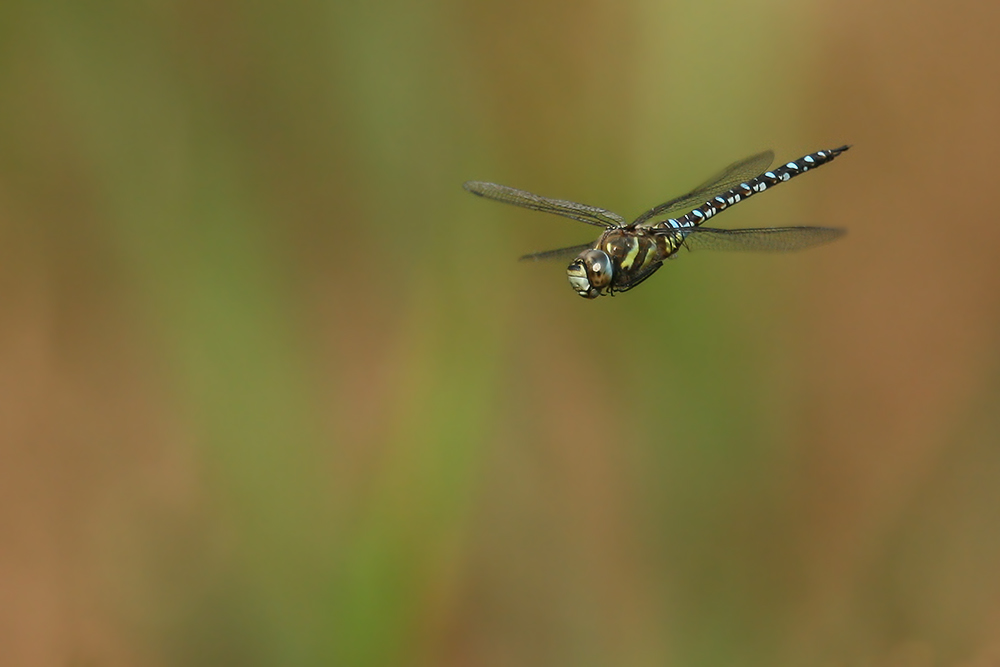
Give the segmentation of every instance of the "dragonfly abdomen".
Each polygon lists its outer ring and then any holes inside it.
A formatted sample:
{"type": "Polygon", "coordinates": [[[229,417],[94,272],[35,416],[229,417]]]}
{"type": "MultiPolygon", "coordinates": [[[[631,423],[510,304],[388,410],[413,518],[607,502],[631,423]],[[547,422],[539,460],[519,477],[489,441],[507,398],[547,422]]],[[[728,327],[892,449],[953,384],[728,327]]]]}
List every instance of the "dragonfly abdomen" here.
{"type": "Polygon", "coordinates": [[[819,151],[805,156],[774,169],[767,171],[716,196],[679,218],[666,220],[654,225],[658,228],[685,228],[698,226],[718,213],[757,193],[762,192],[807,171],[823,165],[832,160],[851,147],[846,145],[835,149],[819,151]]]}

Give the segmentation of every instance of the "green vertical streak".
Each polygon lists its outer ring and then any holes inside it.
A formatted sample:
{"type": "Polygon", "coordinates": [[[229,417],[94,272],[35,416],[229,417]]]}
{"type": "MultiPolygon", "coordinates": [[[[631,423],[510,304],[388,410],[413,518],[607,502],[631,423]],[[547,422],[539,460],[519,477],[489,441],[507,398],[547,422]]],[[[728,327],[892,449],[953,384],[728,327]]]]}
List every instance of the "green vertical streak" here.
{"type": "MultiPolygon", "coordinates": [[[[294,301],[265,233],[268,226],[242,167],[245,147],[227,132],[228,124],[181,84],[150,24],[116,25],[114,12],[96,20],[82,8],[50,7],[46,16],[51,65],[67,103],[67,114],[90,162],[108,227],[96,231],[110,235],[134,280],[130,290],[155,344],[160,346],[162,370],[172,384],[175,406],[198,448],[205,471],[206,532],[182,575],[187,584],[179,591],[161,590],[148,607],[155,642],[179,664],[301,664],[295,660],[330,655],[326,634],[317,630],[323,601],[315,593],[325,588],[332,545],[323,499],[322,443],[305,378],[309,355],[296,334],[294,301]],[[209,546],[218,530],[226,547],[220,553],[209,546]]],[[[173,559],[174,553],[156,553],[148,565],[153,573],[173,559]]],[[[193,545],[176,545],[179,554],[191,551],[193,545]]]]}
{"type": "Polygon", "coordinates": [[[433,624],[433,602],[459,553],[473,495],[477,462],[487,434],[495,366],[497,316],[479,290],[469,289],[469,277],[478,275],[466,243],[483,240],[453,233],[461,223],[455,206],[464,201],[461,190],[463,151],[456,143],[462,118],[456,106],[461,98],[454,79],[457,64],[448,44],[448,24],[436,6],[393,2],[391,7],[354,3],[336,8],[337,50],[341,86],[351,94],[344,100],[358,154],[359,189],[371,193],[371,224],[402,232],[380,235],[381,249],[404,258],[390,268],[397,284],[406,287],[399,300],[406,314],[399,331],[409,352],[394,377],[404,389],[389,416],[391,427],[380,469],[363,506],[345,537],[335,596],[330,600],[337,619],[338,664],[359,665],[414,664],[433,624]]]}
{"type": "MultiPolygon", "coordinates": [[[[163,352],[162,361],[180,411],[201,447],[211,517],[205,523],[227,534],[228,551],[221,557],[203,546],[186,573],[196,585],[162,594],[150,613],[166,653],[180,664],[402,664],[424,622],[422,605],[446,565],[468,511],[471,475],[481,440],[492,375],[490,315],[471,293],[440,296],[440,290],[469,268],[446,262],[418,269],[412,313],[402,335],[417,340],[402,375],[417,392],[403,395],[385,419],[393,424],[391,443],[367,502],[345,526],[330,523],[325,505],[322,445],[303,372],[310,360],[296,333],[294,300],[266,233],[279,226],[258,214],[262,207],[243,166],[254,145],[236,133],[222,111],[182,79],[152,23],[131,25],[113,12],[100,18],[62,6],[49,6],[49,49],[107,210],[108,230],[135,279],[133,295],[163,352]],[[161,609],[166,598],[176,599],[173,609],[161,609]]],[[[385,23],[381,12],[371,12],[343,27],[343,61],[360,79],[344,78],[342,92],[360,135],[356,155],[364,157],[360,177],[351,172],[360,190],[388,195],[372,202],[372,217],[387,225],[397,215],[426,210],[448,218],[437,201],[461,176],[441,176],[455,156],[441,150],[451,122],[433,91],[443,89],[437,61],[420,48],[433,31],[416,30],[422,12],[385,23]]],[[[431,229],[420,241],[447,250],[446,231],[431,229]]],[[[434,221],[410,217],[406,222],[416,230],[434,221]]],[[[390,266],[395,235],[387,240],[390,266]]],[[[418,240],[402,238],[408,249],[418,240]]]]}
{"type": "MultiPolygon", "coordinates": [[[[461,341],[432,321],[413,322],[412,334],[426,339],[405,373],[419,376],[420,394],[408,397],[407,405],[397,417],[394,435],[388,444],[389,454],[368,503],[359,517],[347,545],[337,606],[343,653],[337,654],[343,664],[360,665],[399,664],[413,658],[415,641],[427,622],[427,603],[435,597],[435,586],[442,577],[448,578],[449,563],[455,560],[474,497],[473,474],[485,437],[484,418],[495,371],[480,355],[461,351],[461,341]]],[[[486,335],[479,342],[491,345],[486,335]]]]}

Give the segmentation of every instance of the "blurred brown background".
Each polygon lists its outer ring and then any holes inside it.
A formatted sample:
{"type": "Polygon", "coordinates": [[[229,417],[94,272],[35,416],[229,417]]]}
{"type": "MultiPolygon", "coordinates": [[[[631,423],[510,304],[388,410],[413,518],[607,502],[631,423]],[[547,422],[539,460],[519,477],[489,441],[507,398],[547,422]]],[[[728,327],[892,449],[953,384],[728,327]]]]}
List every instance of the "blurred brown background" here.
{"type": "Polygon", "coordinates": [[[1000,659],[1000,215],[993,197],[1000,144],[1000,4],[985,2],[532,2],[238,3],[4,1],[0,16],[0,665],[672,665],[676,666],[995,665],[1000,659]],[[782,161],[848,142],[855,147],[832,164],[726,213],[719,226],[846,225],[850,235],[833,245],[790,256],[686,255],[629,295],[589,303],[570,292],[561,265],[517,265],[519,254],[591,240],[593,228],[472,198],[459,187],[467,179],[490,180],[636,215],[741,157],[771,146],[782,161]]]}

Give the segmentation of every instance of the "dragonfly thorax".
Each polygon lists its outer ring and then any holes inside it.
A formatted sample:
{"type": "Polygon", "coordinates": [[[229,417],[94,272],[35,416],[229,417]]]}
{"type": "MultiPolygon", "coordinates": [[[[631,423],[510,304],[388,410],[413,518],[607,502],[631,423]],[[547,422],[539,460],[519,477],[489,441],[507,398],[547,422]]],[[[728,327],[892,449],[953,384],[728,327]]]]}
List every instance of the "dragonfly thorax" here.
{"type": "Polygon", "coordinates": [[[570,284],[577,293],[586,298],[593,299],[600,295],[604,289],[611,284],[614,273],[612,261],[608,254],[601,250],[595,249],[590,249],[583,252],[568,266],[567,271],[570,284]]]}
{"type": "Polygon", "coordinates": [[[582,296],[590,299],[627,290],[643,280],[660,267],[663,260],[679,247],[679,242],[671,244],[672,236],[655,234],[649,229],[612,228],[606,231],[593,248],[581,252],[567,270],[570,282],[576,292],[582,296]]]}

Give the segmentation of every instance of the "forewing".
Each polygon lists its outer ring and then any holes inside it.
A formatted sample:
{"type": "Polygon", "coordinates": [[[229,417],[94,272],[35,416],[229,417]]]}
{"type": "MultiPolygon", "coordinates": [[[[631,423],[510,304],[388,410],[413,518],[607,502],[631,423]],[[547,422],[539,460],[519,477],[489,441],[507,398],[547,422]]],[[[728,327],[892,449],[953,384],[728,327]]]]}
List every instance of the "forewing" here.
{"type": "Polygon", "coordinates": [[[489,182],[469,181],[462,185],[468,191],[474,194],[501,202],[534,210],[552,213],[604,228],[623,226],[627,223],[620,215],[601,208],[564,200],[552,199],[514,188],[489,182]]]}
{"type": "Polygon", "coordinates": [[[844,229],[821,227],[788,227],[745,229],[718,229],[700,227],[687,230],[665,229],[665,233],[682,233],[685,237],[684,245],[691,250],[743,251],[748,252],[783,252],[800,250],[832,241],[847,233],[844,229]]]}
{"type": "Polygon", "coordinates": [[[519,261],[530,261],[534,262],[541,261],[566,260],[573,259],[582,252],[591,248],[593,243],[579,245],[546,251],[525,255],[519,258],[519,261]]]}
{"type": "Polygon", "coordinates": [[[688,193],[670,200],[650,209],[635,219],[632,225],[636,226],[656,217],[664,217],[677,212],[687,212],[699,205],[759,175],[768,169],[774,158],[773,151],[767,150],[748,157],[732,164],[688,193]]]}

